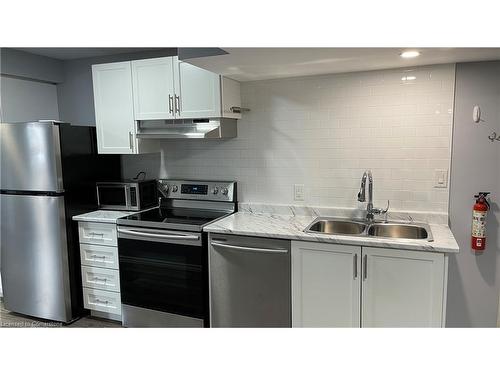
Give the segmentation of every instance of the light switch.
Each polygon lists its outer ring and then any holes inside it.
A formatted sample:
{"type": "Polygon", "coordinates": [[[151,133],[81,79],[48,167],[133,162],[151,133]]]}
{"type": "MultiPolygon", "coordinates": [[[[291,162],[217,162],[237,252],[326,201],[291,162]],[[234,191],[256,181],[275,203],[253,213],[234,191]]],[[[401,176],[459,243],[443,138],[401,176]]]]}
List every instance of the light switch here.
{"type": "Polygon", "coordinates": [[[302,184],[295,184],[294,187],[294,200],[297,201],[304,201],[304,185],[302,184]]]}
{"type": "Polygon", "coordinates": [[[436,169],[434,173],[434,187],[437,188],[446,188],[448,184],[448,170],[436,169]]]}

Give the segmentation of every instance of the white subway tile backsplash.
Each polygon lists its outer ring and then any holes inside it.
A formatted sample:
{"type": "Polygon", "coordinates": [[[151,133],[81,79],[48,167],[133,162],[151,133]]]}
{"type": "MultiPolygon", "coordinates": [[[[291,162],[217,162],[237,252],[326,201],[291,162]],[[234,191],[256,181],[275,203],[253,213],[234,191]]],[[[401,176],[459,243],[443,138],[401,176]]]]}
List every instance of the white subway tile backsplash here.
{"type": "MultiPolygon", "coordinates": [[[[304,205],[346,207],[365,207],[356,201],[361,175],[365,169],[371,169],[374,177],[374,197],[376,206],[384,206],[389,198],[393,210],[448,212],[448,189],[434,189],[434,169],[449,169],[452,127],[455,66],[450,64],[421,67],[250,82],[242,83],[242,105],[251,109],[238,122],[238,138],[220,141],[174,140],[163,141],[164,169],[167,177],[181,177],[203,179],[234,179],[238,181],[238,198],[240,202],[294,204],[293,184],[304,184],[304,205]],[[414,80],[401,80],[412,75],[414,80]]],[[[130,157],[124,173],[131,176],[138,173],[130,157]]]]}

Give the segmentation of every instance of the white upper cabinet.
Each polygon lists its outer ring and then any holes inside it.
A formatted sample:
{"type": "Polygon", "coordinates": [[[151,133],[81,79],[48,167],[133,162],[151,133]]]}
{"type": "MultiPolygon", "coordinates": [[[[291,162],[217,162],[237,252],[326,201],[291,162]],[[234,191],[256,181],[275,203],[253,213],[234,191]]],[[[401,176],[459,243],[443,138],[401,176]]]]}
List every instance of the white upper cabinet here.
{"type": "Polygon", "coordinates": [[[444,326],[444,302],[446,298],[445,261],[443,253],[363,247],[362,322],[362,327],[439,327],[444,326]]]}
{"type": "Polygon", "coordinates": [[[225,118],[240,119],[240,83],[181,61],[171,56],[167,57],[94,65],[92,67],[95,111],[98,145],[98,152],[102,154],[135,154],[159,151],[159,140],[148,139],[140,133],[141,120],[159,120],[225,118]]]}
{"type": "Polygon", "coordinates": [[[221,77],[222,97],[222,116],[226,118],[241,119],[241,104],[240,87],[240,83],[226,77],[221,77]]]}
{"type": "Polygon", "coordinates": [[[183,119],[221,117],[221,81],[219,75],[185,62],[179,61],[175,59],[174,66],[175,88],[176,95],[175,100],[176,117],[183,119]]]}
{"type": "Polygon", "coordinates": [[[215,118],[223,117],[237,119],[241,118],[239,111],[241,105],[240,90],[240,83],[182,61],[175,57],[168,57],[138,60],[132,61],[133,92],[135,120],[161,120],[184,119],[215,118]]]}
{"type": "Polygon", "coordinates": [[[357,246],[352,246],[293,241],[292,246],[292,327],[360,327],[360,310],[361,248],[357,246]]]}
{"type": "Polygon", "coordinates": [[[163,58],[158,58],[132,61],[132,75],[134,104],[135,120],[141,120],[164,119],[174,119],[174,88],[173,57],[165,57],[163,58]]]}
{"type": "Polygon", "coordinates": [[[92,68],[94,99],[98,149],[99,154],[130,154],[135,152],[134,147],[135,142],[134,138],[135,134],[134,109],[133,102],[131,72],[131,62],[120,62],[116,63],[93,65],[92,68]]]}

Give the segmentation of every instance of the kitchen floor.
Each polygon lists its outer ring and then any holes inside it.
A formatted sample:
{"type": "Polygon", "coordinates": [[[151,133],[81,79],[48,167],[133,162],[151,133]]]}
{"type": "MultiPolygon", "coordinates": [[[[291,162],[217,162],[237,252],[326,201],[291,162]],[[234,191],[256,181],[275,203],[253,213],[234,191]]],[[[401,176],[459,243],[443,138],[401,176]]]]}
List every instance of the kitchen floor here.
{"type": "Polygon", "coordinates": [[[10,312],[5,310],[3,302],[0,298],[0,328],[11,327],[17,328],[22,327],[44,328],[45,327],[55,327],[59,328],[63,327],[70,328],[120,328],[121,324],[120,323],[104,319],[97,318],[86,316],[70,324],[65,324],[58,322],[47,320],[40,320],[27,316],[10,312]]]}

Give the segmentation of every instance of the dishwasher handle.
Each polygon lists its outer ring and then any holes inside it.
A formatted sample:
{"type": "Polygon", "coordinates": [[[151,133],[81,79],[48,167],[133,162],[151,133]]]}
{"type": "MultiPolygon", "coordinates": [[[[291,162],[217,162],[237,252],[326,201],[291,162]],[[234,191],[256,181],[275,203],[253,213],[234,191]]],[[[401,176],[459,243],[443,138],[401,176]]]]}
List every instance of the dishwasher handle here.
{"type": "Polygon", "coordinates": [[[289,250],[284,248],[271,248],[251,247],[243,246],[231,245],[218,242],[213,242],[212,240],[211,244],[212,246],[221,248],[222,249],[238,251],[260,252],[261,253],[288,253],[289,250]]]}

